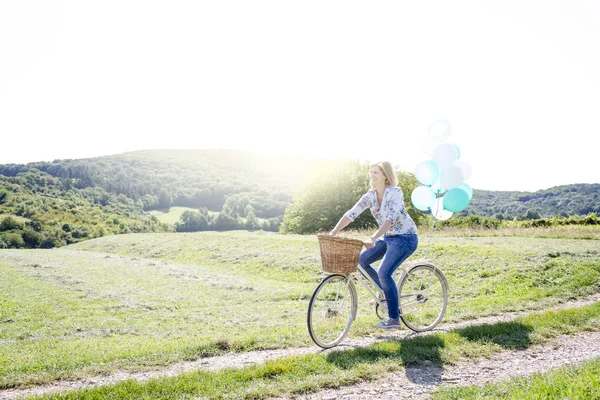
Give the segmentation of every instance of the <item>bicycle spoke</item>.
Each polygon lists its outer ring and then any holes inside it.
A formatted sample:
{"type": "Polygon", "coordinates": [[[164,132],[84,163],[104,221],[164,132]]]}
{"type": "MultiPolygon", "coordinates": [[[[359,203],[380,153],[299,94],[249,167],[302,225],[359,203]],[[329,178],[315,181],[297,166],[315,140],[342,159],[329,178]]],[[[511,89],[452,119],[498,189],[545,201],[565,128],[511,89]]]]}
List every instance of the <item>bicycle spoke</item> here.
{"type": "Polygon", "coordinates": [[[432,329],[441,319],[445,311],[447,296],[447,291],[446,282],[441,272],[433,267],[425,265],[421,265],[413,268],[404,276],[399,286],[399,306],[403,322],[411,329],[418,331],[422,331],[432,329]]]}
{"type": "Polygon", "coordinates": [[[347,333],[354,318],[357,300],[356,295],[356,290],[350,279],[340,275],[331,275],[323,280],[314,293],[309,304],[309,308],[307,318],[309,333],[314,342],[321,347],[327,348],[332,347],[339,343],[347,333]]]}

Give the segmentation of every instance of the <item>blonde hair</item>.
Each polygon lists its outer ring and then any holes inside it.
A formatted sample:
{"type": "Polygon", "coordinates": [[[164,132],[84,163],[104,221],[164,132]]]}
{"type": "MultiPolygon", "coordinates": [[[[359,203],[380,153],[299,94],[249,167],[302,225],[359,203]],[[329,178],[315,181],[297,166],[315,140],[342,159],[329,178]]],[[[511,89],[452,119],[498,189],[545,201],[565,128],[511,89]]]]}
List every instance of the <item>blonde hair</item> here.
{"type": "Polygon", "coordinates": [[[375,166],[379,167],[383,174],[385,178],[385,183],[388,185],[398,186],[398,179],[393,167],[391,163],[387,161],[381,161],[371,165],[371,168],[375,166]]]}

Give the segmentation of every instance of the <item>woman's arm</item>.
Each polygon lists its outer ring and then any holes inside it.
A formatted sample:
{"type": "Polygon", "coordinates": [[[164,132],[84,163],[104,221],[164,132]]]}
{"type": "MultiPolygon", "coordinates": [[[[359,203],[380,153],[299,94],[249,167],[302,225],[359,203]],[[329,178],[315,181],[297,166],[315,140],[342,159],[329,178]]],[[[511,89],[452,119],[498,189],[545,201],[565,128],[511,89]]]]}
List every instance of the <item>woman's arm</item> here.
{"type": "Polygon", "coordinates": [[[387,232],[389,231],[392,226],[392,222],[388,220],[387,219],[371,237],[374,241],[376,240],[387,232]]]}
{"type": "Polygon", "coordinates": [[[338,221],[338,222],[331,232],[329,233],[332,235],[336,235],[343,229],[353,221],[345,215],[338,221]]]}
{"type": "Polygon", "coordinates": [[[362,196],[362,197],[354,206],[354,207],[345,213],[330,233],[330,234],[335,235],[337,234],[348,225],[359,215],[367,208],[370,207],[369,194],[368,192],[362,196]]]}
{"type": "Polygon", "coordinates": [[[374,246],[377,239],[389,231],[392,225],[392,221],[386,220],[372,236],[365,242],[364,241],[365,245],[366,248],[370,248],[374,246]]]}

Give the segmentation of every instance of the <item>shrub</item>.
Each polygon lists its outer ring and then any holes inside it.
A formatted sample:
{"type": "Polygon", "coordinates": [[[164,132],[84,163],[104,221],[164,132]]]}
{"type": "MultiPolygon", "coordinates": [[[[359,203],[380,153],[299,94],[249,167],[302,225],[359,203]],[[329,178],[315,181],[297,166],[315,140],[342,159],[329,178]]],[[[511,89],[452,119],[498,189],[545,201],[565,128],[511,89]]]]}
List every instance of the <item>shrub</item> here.
{"type": "Polygon", "coordinates": [[[3,233],[2,236],[1,240],[5,242],[7,244],[9,248],[20,248],[24,246],[25,242],[21,234],[13,232],[6,232],[8,233],[3,233]]]}
{"type": "Polygon", "coordinates": [[[4,218],[0,224],[0,231],[4,231],[19,230],[23,229],[23,224],[19,222],[14,218],[10,216],[8,216],[4,218]]]}

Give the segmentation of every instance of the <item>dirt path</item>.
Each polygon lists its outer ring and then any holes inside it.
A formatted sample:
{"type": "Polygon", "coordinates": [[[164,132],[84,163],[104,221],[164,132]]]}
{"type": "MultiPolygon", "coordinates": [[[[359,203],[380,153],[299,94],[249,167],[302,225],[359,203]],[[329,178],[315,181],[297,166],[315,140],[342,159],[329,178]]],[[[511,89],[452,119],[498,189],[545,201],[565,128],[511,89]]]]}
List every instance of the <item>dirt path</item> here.
{"type": "MultiPolygon", "coordinates": [[[[600,357],[600,332],[594,332],[561,337],[552,345],[536,346],[520,351],[505,351],[476,364],[466,362],[442,368],[435,366],[412,367],[387,377],[383,382],[366,382],[336,390],[328,390],[297,398],[306,399],[335,399],[339,398],[356,399],[375,398],[379,399],[403,396],[420,396],[427,399],[427,393],[441,385],[479,384],[496,379],[505,379],[513,374],[533,373],[557,367],[567,362],[578,362],[589,358],[600,357]]],[[[95,387],[130,379],[145,380],[157,377],[166,377],[201,368],[213,371],[229,367],[238,367],[262,363],[268,360],[286,356],[326,352],[315,346],[309,347],[259,351],[204,358],[192,362],[178,363],[160,370],[134,373],[122,372],[113,375],[92,377],[83,380],[67,381],[58,381],[48,384],[22,388],[0,390],[0,399],[15,399],[23,396],[48,394],[52,392],[95,387]]],[[[365,346],[384,339],[401,339],[412,334],[408,329],[394,332],[386,332],[379,336],[347,340],[335,349],[347,349],[365,346]]],[[[454,324],[444,324],[441,330],[445,331],[470,325],[508,321],[531,312],[507,313],[500,316],[486,317],[454,324]]],[[[567,302],[547,310],[554,310],[584,306],[600,301],[600,293],[586,298],[567,302]]]]}
{"type": "MultiPolygon", "coordinates": [[[[549,344],[542,346],[533,346],[525,350],[504,351],[493,355],[488,359],[483,359],[476,363],[465,361],[452,366],[439,367],[435,365],[410,367],[403,371],[388,374],[380,380],[361,383],[348,387],[320,391],[312,394],[294,397],[298,400],[319,399],[323,400],[346,399],[399,399],[403,398],[418,399],[430,399],[430,393],[440,387],[463,385],[481,385],[485,383],[502,381],[517,376],[523,376],[556,368],[569,364],[600,357],[600,332],[588,332],[570,336],[561,336],[549,344]]],[[[290,399],[290,397],[282,397],[279,399],[290,399]]]]}

